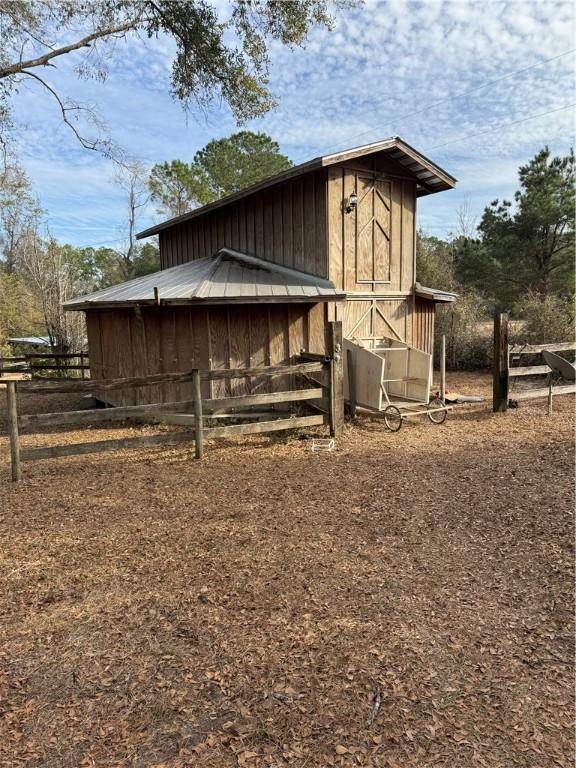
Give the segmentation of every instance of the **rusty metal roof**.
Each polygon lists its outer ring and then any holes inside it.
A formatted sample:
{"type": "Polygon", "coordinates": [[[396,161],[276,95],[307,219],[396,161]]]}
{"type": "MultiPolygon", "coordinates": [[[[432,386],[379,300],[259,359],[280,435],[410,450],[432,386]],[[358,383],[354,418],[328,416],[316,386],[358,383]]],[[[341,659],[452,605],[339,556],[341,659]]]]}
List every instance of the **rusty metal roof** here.
{"type": "Polygon", "coordinates": [[[63,307],[68,310],[83,310],[92,308],[143,305],[166,305],[210,303],[305,302],[333,301],[345,298],[345,293],[336,290],[330,281],[232,250],[225,247],[212,256],[193,261],[119,284],[67,302],[63,307]]]}
{"type": "Polygon", "coordinates": [[[385,140],[361,146],[340,152],[318,157],[305,163],[293,167],[283,172],[214,202],[174,218],[167,220],[138,233],[137,237],[142,238],[156,234],[160,231],[203,215],[279,183],[319,169],[382,151],[404,167],[417,180],[417,196],[423,196],[454,188],[457,180],[452,176],[398,137],[394,137],[385,140]]]}

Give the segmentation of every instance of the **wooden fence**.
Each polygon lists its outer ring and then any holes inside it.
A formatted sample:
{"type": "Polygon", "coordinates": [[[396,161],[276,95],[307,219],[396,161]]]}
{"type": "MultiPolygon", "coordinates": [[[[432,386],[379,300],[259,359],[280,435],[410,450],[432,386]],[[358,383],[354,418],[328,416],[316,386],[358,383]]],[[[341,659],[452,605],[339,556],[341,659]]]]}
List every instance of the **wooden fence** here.
{"type": "Polygon", "coordinates": [[[16,356],[0,357],[0,377],[6,373],[30,373],[32,378],[40,378],[47,380],[54,378],[59,379],[73,371],[82,379],[87,378],[87,373],[90,369],[87,353],[82,352],[76,353],[28,353],[16,356]],[[57,378],[44,375],[43,374],[58,372],[57,378]]]}
{"type": "Polygon", "coordinates": [[[545,351],[559,352],[576,350],[576,343],[570,342],[549,343],[536,345],[509,345],[508,324],[509,319],[507,314],[496,314],[494,325],[494,356],[493,379],[493,408],[494,412],[506,411],[511,397],[515,400],[523,400],[546,397],[550,397],[552,391],[554,395],[576,393],[576,385],[572,384],[552,386],[551,378],[552,372],[548,365],[544,364],[530,365],[518,365],[523,356],[536,356],[545,351]],[[528,376],[545,376],[549,379],[547,387],[535,387],[511,392],[511,380],[528,376]]]}
{"type": "Polygon", "coordinates": [[[330,358],[309,354],[295,364],[235,369],[201,370],[108,380],[64,380],[44,383],[6,380],[7,396],[7,417],[13,482],[21,479],[21,462],[25,461],[130,448],[139,448],[195,441],[195,458],[202,458],[204,439],[264,433],[328,424],[332,435],[338,436],[343,426],[342,364],[339,345],[336,340],[334,355],[330,358]],[[18,393],[102,393],[107,391],[168,383],[192,382],[193,400],[185,401],[40,414],[18,415],[18,393]],[[20,447],[19,433],[21,429],[90,424],[122,420],[132,418],[146,419],[156,423],[189,427],[192,432],[174,432],[156,435],[45,447],[20,447]],[[287,375],[306,381],[308,387],[275,392],[202,399],[200,382],[242,378],[250,376],[274,376],[287,375]],[[309,415],[288,417],[282,413],[268,420],[205,427],[204,420],[216,416],[234,419],[254,417],[251,412],[240,414],[236,409],[305,402],[311,404],[316,412],[309,415]],[[321,374],[321,379],[314,379],[314,374],[321,374]]]}

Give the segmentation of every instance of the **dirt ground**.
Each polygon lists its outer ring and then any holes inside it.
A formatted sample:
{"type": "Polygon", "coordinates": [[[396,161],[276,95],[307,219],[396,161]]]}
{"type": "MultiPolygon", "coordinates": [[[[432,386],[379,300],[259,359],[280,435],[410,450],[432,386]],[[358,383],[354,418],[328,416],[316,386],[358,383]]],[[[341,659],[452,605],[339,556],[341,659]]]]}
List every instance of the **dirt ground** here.
{"type": "MultiPolygon", "coordinates": [[[[22,484],[10,484],[6,437],[0,439],[0,766],[37,768],[235,766],[325,766],[539,768],[573,766],[573,398],[558,398],[554,416],[547,417],[544,400],[527,402],[505,414],[493,415],[487,405],[454,412],[442,427],[417,419],[395,434],[387,433],[380,422],[363,417],[347,428],[334,453],[312,453],[307,439],[267,437],[209,443],[201,464],[188,448],[95,454],[25,464],[22,484]]],[[[23,436],[24,445],[54,444],[155,430],[126,427],[23,436]]],[[[23,395],[22,411],[72,407],[69,397],[23,395]]],[[[450,376],[451,387],[470,392],[490,392],[486,377],[450,376]]]]}

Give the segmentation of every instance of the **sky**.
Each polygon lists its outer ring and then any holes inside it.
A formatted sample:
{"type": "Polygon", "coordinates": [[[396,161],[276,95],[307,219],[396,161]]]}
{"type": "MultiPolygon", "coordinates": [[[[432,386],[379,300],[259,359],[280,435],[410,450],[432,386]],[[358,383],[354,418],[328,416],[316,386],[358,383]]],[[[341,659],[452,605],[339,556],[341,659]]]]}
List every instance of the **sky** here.
{"type": "MultiPolygon", "coordinates": [[[[305,47],[292,50],[273,42],[271,49],[270,85],[279,107],[245,127],[270,134],[295,164],[323,154],[398,135],[458,179],[458,188],[418,200],[418,225],[426,232],[442,238],[457,230],[461,212],[477,223],[485,206],[497,198],[511,198],[517,186],[517,169],[546,144],[557,154],[566,154],[574,144],[576,13],[573,2],[499,2],[495,0],[389,0],[336,11],[334,30],[314,28],[305,47]]],[[[193,110],[188,116],[169,93],[173,47],[170,39],[129,39],[116,41],[106,53],[108,71],[106,81],[79,79],[74,71],[80,55],[68,55],[42,75],[65,97],[95,108],[113,141],[148,166],[176,158],[187,161],[211,139],[226,136],[239,129],[226,105],[214,104],[208,113],[193,110]]],[[[14,98],[17,151],[44,208],[48,231],[59,240],[79,246],[122,245],[126,207],[124,195],[116,183],[113,163],[81,147],[61,120],[54,100],[38,85],[29,81],[14,98]]],[[[161,219],[152,203],[140,212],[139,228],[143,229],[161,219]]]]}

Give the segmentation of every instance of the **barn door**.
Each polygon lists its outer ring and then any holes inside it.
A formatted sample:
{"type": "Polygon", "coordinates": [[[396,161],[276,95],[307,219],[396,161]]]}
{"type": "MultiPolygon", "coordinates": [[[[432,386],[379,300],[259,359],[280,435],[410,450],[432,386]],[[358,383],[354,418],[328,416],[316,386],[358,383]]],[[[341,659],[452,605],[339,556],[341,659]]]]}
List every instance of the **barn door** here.
{"type": "Polygon", "coordinates": [[[391,193],[390,182],[378,178],[372,175],[366,175],[356,174],[356,193],[358,198],[356,216],[356,283],[389,283],[391,279],[390,258],[390,223],[391,193]]]}

